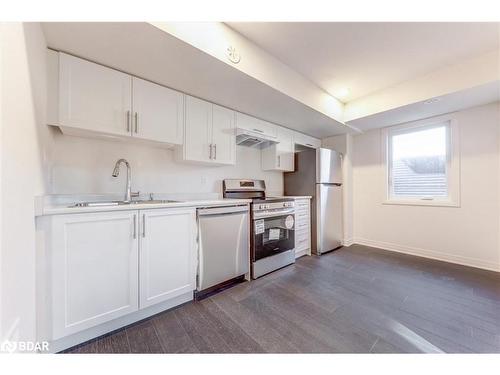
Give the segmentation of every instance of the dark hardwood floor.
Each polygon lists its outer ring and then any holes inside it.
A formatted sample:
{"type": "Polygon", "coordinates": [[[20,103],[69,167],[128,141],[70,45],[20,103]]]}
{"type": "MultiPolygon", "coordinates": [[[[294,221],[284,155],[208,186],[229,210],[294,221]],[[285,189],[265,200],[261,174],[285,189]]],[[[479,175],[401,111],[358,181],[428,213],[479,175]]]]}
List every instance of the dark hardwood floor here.
{"type": "Polygon", "coordinates": [[[357,245],[353,245],[319,257],[302,257],[293,265],[254,281],[240,284],[199,302],[189,303],[113,333],[71,349],[69,353],[421,353],[500,353],[500,274],[357,245]]]}

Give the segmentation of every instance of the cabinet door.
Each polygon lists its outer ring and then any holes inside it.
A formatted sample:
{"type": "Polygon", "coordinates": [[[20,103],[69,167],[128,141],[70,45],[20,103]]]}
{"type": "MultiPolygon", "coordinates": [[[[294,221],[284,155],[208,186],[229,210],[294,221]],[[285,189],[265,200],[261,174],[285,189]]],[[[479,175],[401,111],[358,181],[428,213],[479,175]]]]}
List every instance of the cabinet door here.
{"type": "Polygon", "coordinates": [[[141,224],[140,229],[140,308],[144,308],[194,290],[195,289],[196,273],[195,257],[196,253],[196,218],[195,209],[157,209],[153,210],[140,211],[141,224]]]}
{"type": "Polygon", "coordinates": [[[310,199],[295,199],[295,248],[296,256],[301,256],[305,254],[309,254],[311,245],[311,231],[310,208],[310,199]]]}
{"type": "Polygon", "coordinates": [[[305,146],[311,148],[320,148],[321,146],[321,140],[298,132],[294,132],[294,144],[305,146]]]}
{"type": "Polygon", "coordinates": [[[237,128],[245,129],[256,133],[260,133],[268,136],[275,137],[277,136],[276,131],[276,126],[273,124],[267,122],[248,115],[237,112],[236,114],[237,124],[237,128]]]}
{"type": "Polygon", "coordinates": [[[294,152],[293,135],[292,131],[278,126],[277,133],[279,143],[276,145],[277,153],[277,169],[284,171],[294,171],[294,152]]]}
{"type": "Polygon", "coordinates": [[[211,143],[212,104],[208,102],[186,95],[185,100],[185,130],[183,157],[184,160],[188,161],[211,162],[211,143]]]}
{"type": "Polygon", "coordinates": [[[130,120],[131,108],[131,76],[115,70],[68,55],[60,53],[59,119],[61,127],[68,127],[113,135],[129,135],[131,128],[130,120]]]}
{"type": "Polygon", "coordinates": [[[234,111],[221,107],[217,105],[213,105],[212,114],[212,132],[213,154],[213,162],[221,164],[230,164],[234,165],[236,162],[236,147],[235,130],[234,111]]]}
{"type": "Polygon", "coordinates": [[[132,135],[137,138],[172,144],[182,144],[183,128],[183,94],[159,85],[134,77],[132,81],[133,103],[133,110],[132,135]]]}
{"type": "Polygon", "coordinates": [[[51,242],[52,286],[53,340],[100,324],[138,310],[138,266],[137,211],[59,215],[52,217],[51,242]]]}
{"type": "Polygon", "coordinates": [[[294,171],[294,148],[292,131],[282,127],[277,127],[278,143],[262,150],[262,170],[294,171]]]}

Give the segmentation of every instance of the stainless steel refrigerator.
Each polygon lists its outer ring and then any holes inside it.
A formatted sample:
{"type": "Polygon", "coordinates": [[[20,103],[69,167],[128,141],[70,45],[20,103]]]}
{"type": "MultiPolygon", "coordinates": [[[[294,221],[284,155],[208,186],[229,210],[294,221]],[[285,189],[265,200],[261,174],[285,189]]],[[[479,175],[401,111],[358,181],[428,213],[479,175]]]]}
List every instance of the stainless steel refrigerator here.
{"type": "Polygon", "coordinates": [[[295,171],[284,173],[284,194],[292,196],[312,196],[311,205],[311,249],[312,253],[319,255],[339,247],[342,243],[343,234],[342,217],[342,154],[330,149],[320,148],[307,150],[295,153],[295,171]]]}

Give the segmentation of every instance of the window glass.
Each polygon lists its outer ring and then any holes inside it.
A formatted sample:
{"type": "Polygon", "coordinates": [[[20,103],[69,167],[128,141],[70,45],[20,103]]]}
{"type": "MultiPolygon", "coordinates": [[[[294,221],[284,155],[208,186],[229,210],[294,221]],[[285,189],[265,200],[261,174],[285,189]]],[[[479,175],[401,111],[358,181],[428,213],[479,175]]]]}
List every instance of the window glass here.
{"type": "Polygon", "coordinates": [[[447,162],[448,148],[448,125],[444,125],[392,134],[389,138],[390,143],[389,154],[390,163],[389,178],[390,196],[394,198],[444,198],[448,196],[447,162]]]}

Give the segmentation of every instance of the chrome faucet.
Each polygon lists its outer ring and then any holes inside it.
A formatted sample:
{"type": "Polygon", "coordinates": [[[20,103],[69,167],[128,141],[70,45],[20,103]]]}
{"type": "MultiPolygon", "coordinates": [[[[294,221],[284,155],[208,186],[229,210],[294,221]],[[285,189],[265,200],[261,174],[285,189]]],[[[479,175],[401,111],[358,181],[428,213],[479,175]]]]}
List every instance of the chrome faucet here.
{"type": "Polygon", "coordinates": [[[124,163],[127,169],[127,175],[126,190],[125,195],[124,202],[129,202],[131,201],[131,197],[135,197],[139,196],[139,192],[132,192],[131,189],[131,170],[129,162],[125,159],[122,158],[117,161],[113,170],[112,176],[114,177],[118,177],[120,172],[120,163],[124,163]]]}

